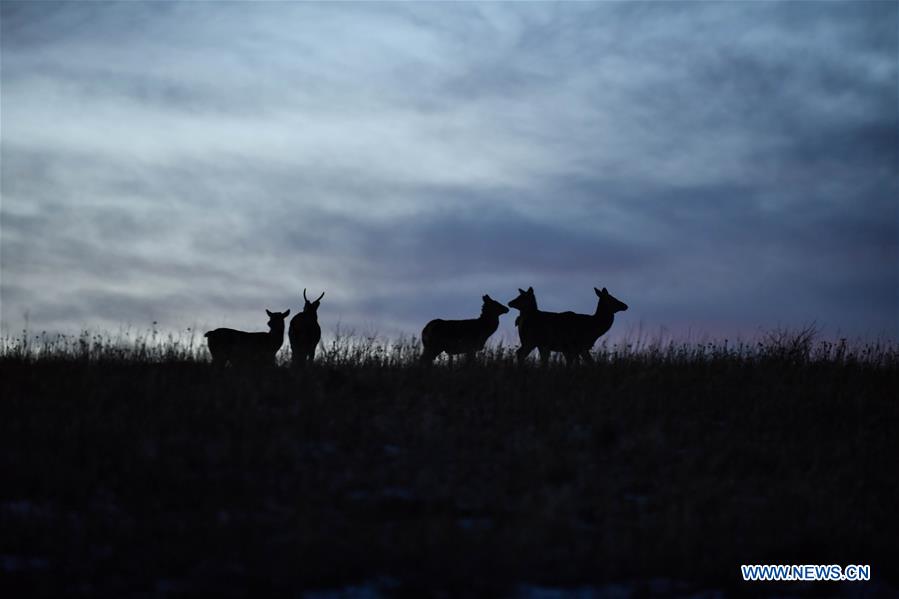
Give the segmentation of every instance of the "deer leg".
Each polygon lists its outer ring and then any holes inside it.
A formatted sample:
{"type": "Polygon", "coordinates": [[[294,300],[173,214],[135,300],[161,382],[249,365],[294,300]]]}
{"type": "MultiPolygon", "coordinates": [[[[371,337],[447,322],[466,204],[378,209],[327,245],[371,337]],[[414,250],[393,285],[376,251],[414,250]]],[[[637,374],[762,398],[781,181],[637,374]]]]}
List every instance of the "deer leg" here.
{"type": "Polygon", "coordinates": [[[466,365],[469,366],[473,365],[475,362],[475,352],[471,351],[473,352],[467,352],[466,355],[466,365]]]}
{"type": "Polygon", "coordinates": [[[516,352],[517,361],[519,365],[523,364],[525,360],[534,348],[534,346],[528,346],[522,345],[516,352]]]}
{"type": "Polygon", "coordinates": [[[293,353],[291,362],[291,366],[295,369],[301,369],[305,366],[306,356],[298,351],[293,353]]]}
{"type": "Polygon", "coordinates": [[[308,354],[308,361],[311,365],[314,361],[316,351],[316,347],[312,347],[308,354]]]}
{"type": "Polygon", "coordinates": [[[540,362],[543,367],[547,366],[551,353],[549,349],[542,347],[538,347],[538,351],[540,355],[540,362]]]}
{"type": "Polygon", "coordinates": [[[425,349],[422,354],[420,358],[420,363],[424,365],[430,365],[433,361],[436,356],[431,350],[425,349]]]}
{"type": "Polygon", "coordinates": [[[225,368],[229,361],[229,357],[225,352],[219,351],[213,352],[215,351],[209,350],[212,358],[212,365],[217,368],[221,369],[225,368]]]}
{"type": "Polygon", "coordinates": [[[585,363],[589,364],[593,364],[594,360],[590,352],[590,350],[584,350],[581,354],[581,358],[583,359],[585,363]]]}

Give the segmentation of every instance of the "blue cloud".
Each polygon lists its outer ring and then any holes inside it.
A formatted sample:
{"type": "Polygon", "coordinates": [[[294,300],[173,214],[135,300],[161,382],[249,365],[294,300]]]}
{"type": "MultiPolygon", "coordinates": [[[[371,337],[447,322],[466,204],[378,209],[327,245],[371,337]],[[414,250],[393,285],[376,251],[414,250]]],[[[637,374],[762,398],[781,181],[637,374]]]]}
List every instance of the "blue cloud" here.
{"type": "Polygon", "coordinates": [[[37,3],[3,2],[2,9],[2,280],[2,329],[17,331],[28,311],[31,327],[61,329],[158,321],[171,329],[204,323],[256,327],[261,308],[296,306],[302,287],[328,291],[321,320],[391,332],[417,332],[430,317],[475,315],[483,292],[507,301],[518,287],[533,285],[547,309],[592,310],[592,286],[607,286],[631,305],[629,324],[726,334],[815,321],[846,334],[895,336],[899,328],[899,144],[897,7],[894,3],[486,4],[355,5],[351,4],[37,3]]]}

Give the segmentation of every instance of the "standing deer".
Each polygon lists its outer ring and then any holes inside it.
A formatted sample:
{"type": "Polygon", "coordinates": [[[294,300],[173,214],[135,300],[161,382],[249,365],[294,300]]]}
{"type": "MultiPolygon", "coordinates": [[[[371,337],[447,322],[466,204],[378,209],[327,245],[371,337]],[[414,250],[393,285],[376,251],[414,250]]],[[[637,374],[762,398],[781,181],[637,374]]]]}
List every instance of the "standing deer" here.
{"type": "Polygon", "coordinates": [[[562,352],[569,364],[575,364],[581,357],[588,361],[592,361],[590,351],[597,339],[608,331],[614,322],[614,313],[627,310],[628,306],[614,297],[604,288],[600,290],[594,287],[598,300],[596,311],[593,315],[565,312],[559,313],[542,311],[538,309],[534,292],[532,287],[525,291],[519,288],[519,296],[509,302],[509,306],[520,310],[520,316],[516,319],[521,345],[517,353],[518,360],[521,364],[536,346],[539,352],[541,363],[545,365],[548,361],[552,351],[562,352]]]}
{"type": "Polygon", "coordinates": [[[321,338],[321,329],[318,323],[317,313],[324,291],[314,302],[310,302],[306,296],[306,291],[304,287],[303,296],[305,302],[303,311],[294,316],[290,323],[288,335],[292,351],[292,367],[299,368],[305,366],[306,362],[313,362],[316,348],[321,338]]]}
{"type": "Polygon", "coordinates": [[[445,352],[451,357],[456,354],[466,354],[469,362],[473,361],[475,353],[483,348],[487,340],[496,330],[499,324],[499,316],[510,311],[507,307],[484,294],[481,315],[478,319],[456,320],[435,319],[429,322],[422,331],[421,336],[423,351],[421,358],[421,363],[430,364],[441,352],[445,352]]]}
{"type": "Polygon", "coordinates": [[[272,312],[266,309],[269,319],[268,324],[270,332],[247,332],[226,328],[219,328],[205,333],[214,365],[221,366],[230,363],[233,367],[244,366],[275,366],[275,355],[283,344],[284,334],[284,321],[291,312],[272,312]]]}

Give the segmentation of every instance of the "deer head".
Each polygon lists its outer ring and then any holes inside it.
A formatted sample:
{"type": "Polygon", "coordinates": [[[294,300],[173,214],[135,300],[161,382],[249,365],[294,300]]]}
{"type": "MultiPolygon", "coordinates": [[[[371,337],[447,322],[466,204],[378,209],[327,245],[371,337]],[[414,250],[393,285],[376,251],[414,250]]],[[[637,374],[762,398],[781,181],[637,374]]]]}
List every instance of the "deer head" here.
{"type": "Polygon", "coordinates": [[[609,310],[609,312],[614,313],[628,310],[628,305],[614,297],[604,287],[600,290],[594,287],[594,291],[599,299],[601,306],[605,309],[609,310]]]}
{"type": "Polygon", "coordinates": [[[304,287],[303,294],[304,302],[305,302],[304,306],[303,313],[310,314],[314,316],[317,315],[317,309],[319,308],[321,300],[325,294],[324,292],[314,301],[310,302],[306,296],[306,290],[304,287]]]}
{"type": "Polygon", "coordinates": [[[285,312],[273,312],[267,309],[266,308],[266,312],[269,317],[268,325],[271,330],[275,330],[280,327],[283,332],[284,321],[290,313],[290,308],[285,312]]]}
{"type": "Polygon", "coordinates": [[[502,304],[494,300],[488,295],[484,295],[482,298],[483,302],[482,309],[482,314],[490,316],[496,316],[496,317],[509,312],[508,308],[502,304]]]}
{"type": "Polygon", "coordinates": [[[509,307],[514,308],[522,312],[537,310],[537,304],[533,288],[529,287],[527,291],[519,288],[519,295],[508,303],[509,307]]]}

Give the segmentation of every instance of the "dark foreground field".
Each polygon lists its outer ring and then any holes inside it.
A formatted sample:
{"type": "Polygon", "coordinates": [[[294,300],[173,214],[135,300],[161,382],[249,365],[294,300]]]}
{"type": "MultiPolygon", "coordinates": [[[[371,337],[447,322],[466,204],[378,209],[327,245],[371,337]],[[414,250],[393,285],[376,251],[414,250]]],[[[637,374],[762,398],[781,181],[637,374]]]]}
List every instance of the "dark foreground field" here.
{"type": "Polygon", "coordinates": [[[341,591],[369,596],[437,592],[528,596],[551,590],[623,594],[764,593],[888,593],[899,588],[896,462],[899,455],[899,360],[894,349],[870,348],[851,354],[831,345],[816,353],[808,339],[779,339],[754,348],[692,347],[620,351],[602,348],[593,366],[516,367],[499,351],[474,366],[420,368],[409,361],[412,350],[328,353],[319,366],[298,374],[283,368],[264,373],[218,372],[195,355],[133,352],[33,352],[7,348],[0,362],[0,596],[65,593],[115,595],[193,591],[240,595],[252,591],[292,595],[304,590],[341,591]],[[796,583],[774,587],[741,581],[739,565],[755,563],[872,565],[871,583],[796,583]]]}

